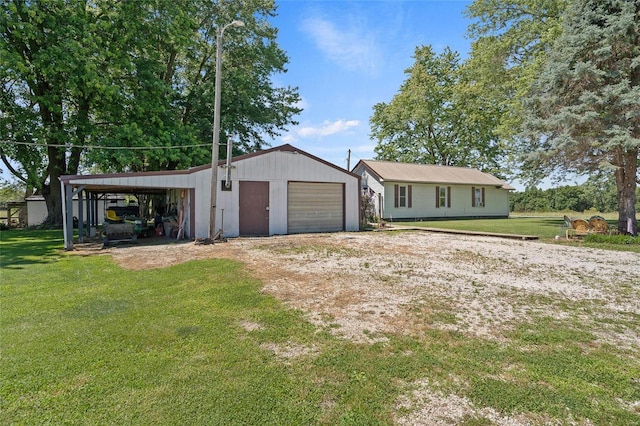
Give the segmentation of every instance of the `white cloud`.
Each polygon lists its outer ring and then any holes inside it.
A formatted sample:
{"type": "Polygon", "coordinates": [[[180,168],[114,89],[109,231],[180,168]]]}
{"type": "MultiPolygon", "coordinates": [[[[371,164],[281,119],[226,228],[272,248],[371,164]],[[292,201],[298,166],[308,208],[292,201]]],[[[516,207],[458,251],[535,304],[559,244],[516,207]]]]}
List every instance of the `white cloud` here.
{"type": "Polygon", "coordinates": [[[281,141],[284,143],[285,143],[289,144],[294,142],[297,141],[297,138],[293,135],[291,133],[287,133],[281,137],[281,141]]]}
{"type": "Polygon", "coordinates": [[[319,137],[332,135],[345,132],[354,127],[358,126],[361,123],[357,120],[339,120],[332,122],[326,121],[320,126],[313,127],[309,126],[302,127],[295,132],[301,137],[319,137]]]}
{"type": "Polygon", "coordinates": [[[303,138],[322,138],[322,137],[346,133],[360,125],[360,120],[337,120],[335,121],[324,121],[320,126],[311,126],[307,125],[288,129],[290,130],[278,139],[283,143],[287,143],[291,144],[296,142],[303,138]]]}
{"type": "Polygon", "coordinates": [[[322,18],[314,17],[305,19],[302,23],[303,30],[310,35],[318,48],[331,60],[349,70],[365,72],[370,75],[376,75],[382,56],[376,42],[376,36],[374,32],[362,25],[351,22],[347,29],[338,28],[333,22],[322,18]]]}

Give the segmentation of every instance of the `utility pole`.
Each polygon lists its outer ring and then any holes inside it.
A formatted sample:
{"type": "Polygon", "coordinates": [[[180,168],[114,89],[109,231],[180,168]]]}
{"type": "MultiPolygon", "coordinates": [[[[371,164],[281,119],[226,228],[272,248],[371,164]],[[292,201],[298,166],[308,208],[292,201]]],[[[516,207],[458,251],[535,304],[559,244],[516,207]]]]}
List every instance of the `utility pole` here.
{"type": "Polygon", "coordinates": [[[229,27],[241,27],[245,25],[242,21],[235,20],[223,27],[217,29],[216,34],[216,51],[214,99],[214,112],[213,135],[212,149],[211,172],[211,207],[210,212],[209,235],[212,244],[214,243],[217,234],[216,229],[216,223],[217,181],[219,140],[220,126],[221,83],[222,65],[222,44],[224,31],[229,27]]]}
{"type": "Polygon", "coordinates": [[[351,150],[349,149],[348,148],[347,164],[347,171],[350,171],[350,164],[351,150]]]}

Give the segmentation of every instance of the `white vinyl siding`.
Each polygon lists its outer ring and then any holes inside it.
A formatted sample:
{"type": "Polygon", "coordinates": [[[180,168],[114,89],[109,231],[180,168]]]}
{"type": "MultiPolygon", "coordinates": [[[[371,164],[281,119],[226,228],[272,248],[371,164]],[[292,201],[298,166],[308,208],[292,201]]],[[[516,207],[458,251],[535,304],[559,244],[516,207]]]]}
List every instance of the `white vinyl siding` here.
{"type": "Polygon", "coordinates": [[[470,217],[476,217],[480,215],[484,217],[507,217],[509,213],[508,208],[508,201],[509,191],[498,188],[476,186],[480,189],[484,188],[484,208],[474,207],[475,188],[473,192],[474,197],[471,196],[472,190],[472,185],[454,185],[412,184],[413,204],[412,209],[395,207],[394,201],[395,183],[386,183],[384,195],[383,213],[382,217],[390,221],[405,219],[413,220],[417,218],[470,217]],[[442,187],[447,190],[446,205],[440,205],[440,195],[442,187]]]}

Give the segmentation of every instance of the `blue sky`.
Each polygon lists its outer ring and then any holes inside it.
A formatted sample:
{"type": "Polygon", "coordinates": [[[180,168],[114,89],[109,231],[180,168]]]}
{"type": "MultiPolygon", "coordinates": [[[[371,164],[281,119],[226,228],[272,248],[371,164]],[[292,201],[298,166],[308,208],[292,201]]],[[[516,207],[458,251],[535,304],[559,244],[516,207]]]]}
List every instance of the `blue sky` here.
{"type": "Polygon", "coordinates": [[[296,119],[300,125],[289,127],[288,132],[270,142],[272,146],[288,143],[339,166],[346,167],[347,150],[352,149],[351,168],[361,159],[374,158],[375,141],[370,139],[369,119],[376,103],[390,101],[406,77],[404,71],[413,64],[413,52],[418,45],[430,45],[439,53],[447,46],[459,52],[463,58],[467,56],[471,41],[464,36],[470,22],[462,13],[471,1],[442,0],[374,1],[324,0],[276,0],[278,15],[270,21],[279,31],[278,44],[289,56],[288,73],[274,76],[274,84],[296,86],[302,98],[301,106],[304,110],[296,119]]]}

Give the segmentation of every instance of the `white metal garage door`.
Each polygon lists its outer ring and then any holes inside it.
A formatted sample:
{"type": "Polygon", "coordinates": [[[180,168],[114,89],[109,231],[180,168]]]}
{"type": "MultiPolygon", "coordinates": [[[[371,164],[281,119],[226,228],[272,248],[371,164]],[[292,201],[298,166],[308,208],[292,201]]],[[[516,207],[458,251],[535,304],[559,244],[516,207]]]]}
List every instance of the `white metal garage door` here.
{"type": "Polygon", "coordinates": [[[288,233],[326,232],[344,231],[344,188],[342,183],[320,183],[298,182],[288,182],[288,214],[287,219],[288,233]]]}

